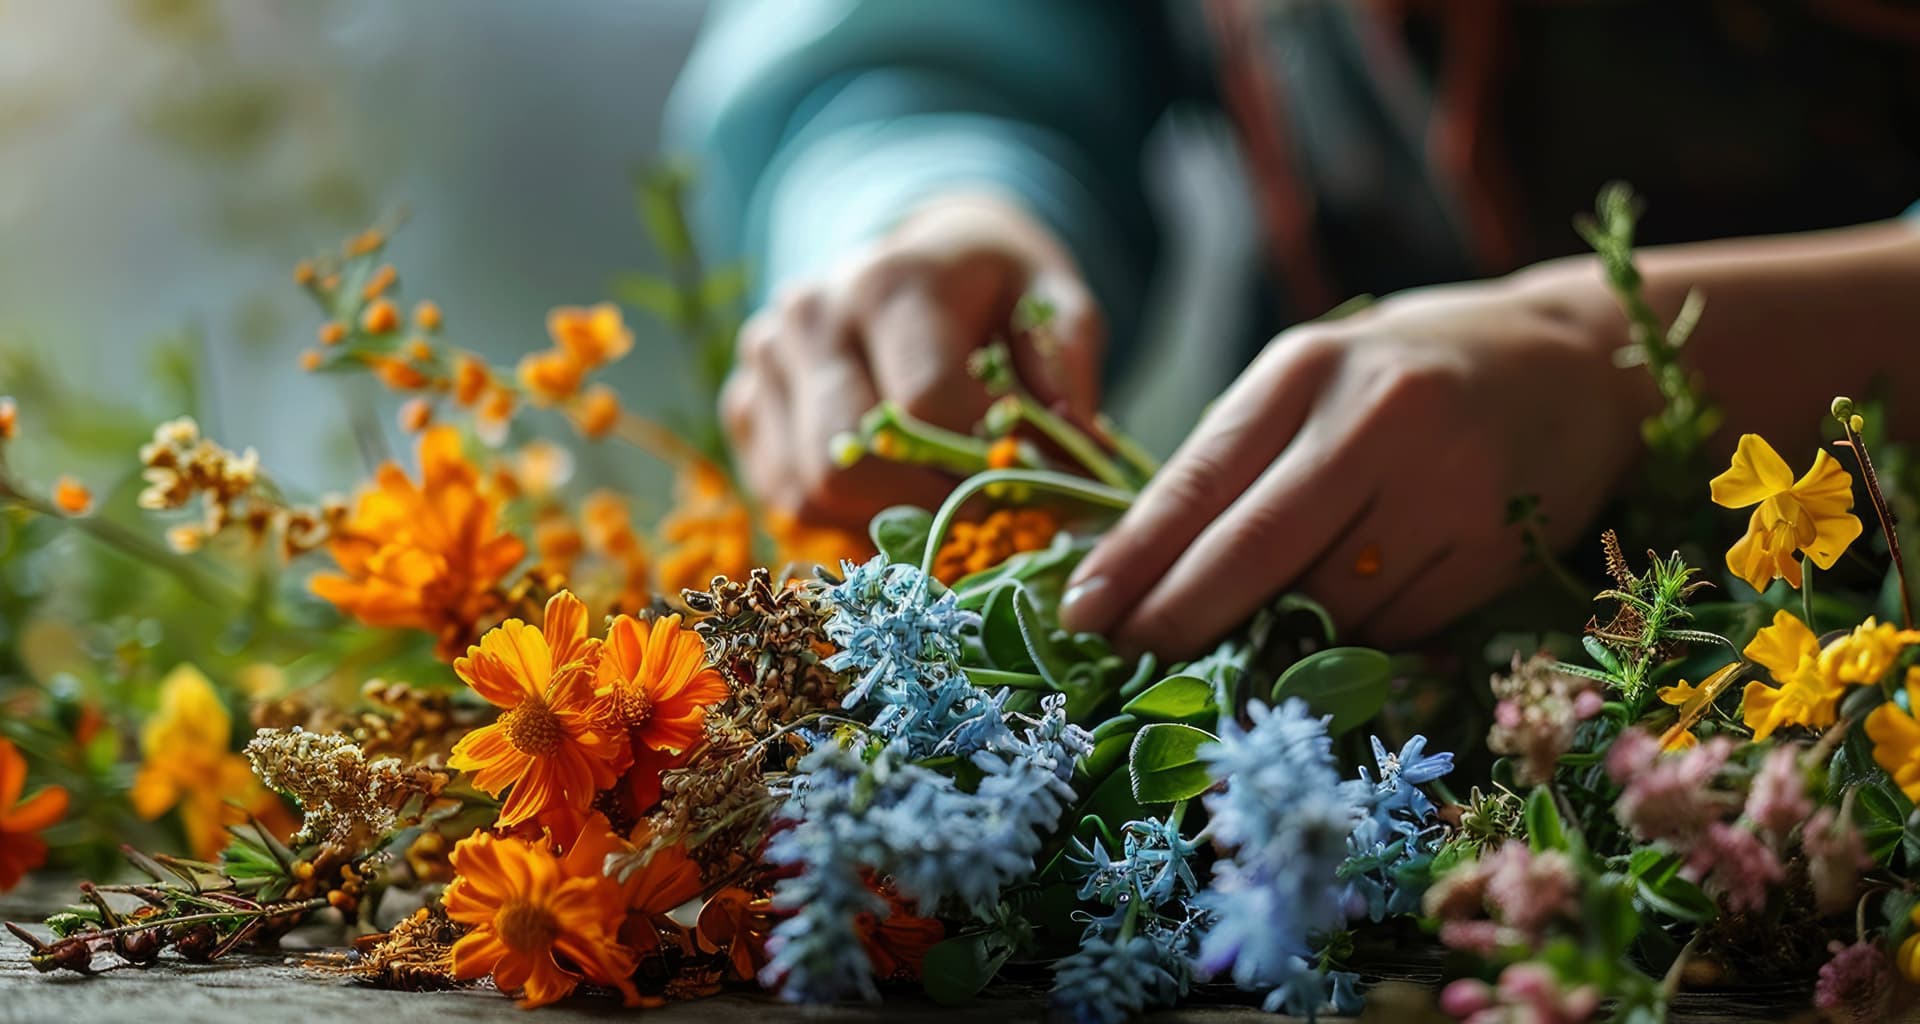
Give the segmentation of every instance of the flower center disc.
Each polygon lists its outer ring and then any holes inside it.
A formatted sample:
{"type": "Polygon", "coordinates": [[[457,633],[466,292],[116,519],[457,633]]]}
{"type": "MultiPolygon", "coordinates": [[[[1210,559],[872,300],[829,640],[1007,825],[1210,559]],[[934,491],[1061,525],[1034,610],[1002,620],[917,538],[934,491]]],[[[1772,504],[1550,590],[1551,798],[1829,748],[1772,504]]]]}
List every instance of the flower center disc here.
{"type": "Polygon", "coordinates": [[[506,715],[504,725],[508,740],[518,750],[529,755],[542,756],[552,754],[560,745],[564,732],[558,717],[542,699],[530,697],[506,715]]]}
{"type": "Polygon", "coordinates": [[[619,700],[619,712],[626,725],[631,728],[638,727],[650,719],[653,709],[653,703],[643,687],[630,685],[622,688],[619,700]]]}
{"type": "Polygon", "coordinates": [[[514,902],[506,905],[497,914],[494,922],[496,930],[503,942],[516,952],[527,953],[542,952],[550,948],[558,933],[558,925],[553,915],[545,907],[525,902],[514,902]]]}

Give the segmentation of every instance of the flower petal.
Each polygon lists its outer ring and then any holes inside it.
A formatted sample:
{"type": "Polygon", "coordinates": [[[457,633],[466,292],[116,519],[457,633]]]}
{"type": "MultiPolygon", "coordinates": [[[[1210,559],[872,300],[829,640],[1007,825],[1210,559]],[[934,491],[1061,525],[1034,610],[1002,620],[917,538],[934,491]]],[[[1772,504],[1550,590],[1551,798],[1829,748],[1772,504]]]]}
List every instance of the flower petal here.
{"type": "Polygon", "coordinates": [[[1743,652],[1743,656],[1767,668],[1775,680],[1783,684],[1791,680],[1805,659],[1818,656],[1819,640],[1806,625],[1790,612],[1783,609],[1776,612],[1771,624],[1759,630],[1743,652]]]}
{"type": "Polygon", "coordinates": [[[1740,439],[1729,468],[1709,483],[1713,502],[1729,508],[1741,508],[1758,503],[1773,495],[1790,489],[1794,485],[1790,468],[1781,456],[1759,435],[1745,434],[1740,439]]]}

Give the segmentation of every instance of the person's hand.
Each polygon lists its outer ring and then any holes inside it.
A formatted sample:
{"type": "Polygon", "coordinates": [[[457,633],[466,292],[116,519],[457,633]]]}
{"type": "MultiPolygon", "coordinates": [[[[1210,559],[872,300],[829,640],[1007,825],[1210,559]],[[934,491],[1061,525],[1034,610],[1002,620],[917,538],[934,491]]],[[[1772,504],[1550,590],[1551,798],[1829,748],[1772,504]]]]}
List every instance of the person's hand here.
{"type": "Polygon", "coordinates": [[[1086,422],[1096,410],[1105,331],[1098,307],[1070,257],[1041,225],[1009,202],[971,193],[933,201],[823,279],[790,286],[742,327],[735,366],[721,395],[722,420],[750,488],[770,507],[812,524],[863,529],[871,515],[889,504],[908,502],[935,509],[953,486],[935,471],[868,458],[843,469],[832,458],[831,442],[883,398],[896,402],[911,416],[951,429],[969,431],[991,403],[982,384],[968,377],[967,356],[996,336],[1006,336],[1016,302],[1030,293],[1052,306],[1055,344],[1044,361],[1027,346],[1014,344],[1015,369],[1035,396],[1086,422]]]}
{"type": "Polygon", "coordinates": [[[1549,544],[1573,540],[1637,455],[1639,421],[1653,393],[1644,371],[1616,369],[1610,359],[1625,335],[1595,272],[1557,268],[1513,278],[1404,293],[1345,320],[1299,326],[1280,335],[1218,401],[1133,506],[1075,571],[1061,615],[1069,628],[1108,634],[1122,650],[1194,655],[1283,590],[1296,589],[1322,602],[1344,632],[1385,646],[1417,639],[1507,587],[1524,570],[1525,539],[1506,517],[1511,498],[1537,495],[1549,544]]]}

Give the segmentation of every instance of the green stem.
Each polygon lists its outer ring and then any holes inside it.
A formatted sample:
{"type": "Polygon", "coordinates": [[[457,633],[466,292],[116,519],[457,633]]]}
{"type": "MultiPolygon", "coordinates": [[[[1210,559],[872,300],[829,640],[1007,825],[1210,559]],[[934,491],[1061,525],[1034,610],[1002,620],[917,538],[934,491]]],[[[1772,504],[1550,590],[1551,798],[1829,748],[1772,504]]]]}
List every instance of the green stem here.
{"type": "Polygon", "coordinates": [[[1057,445],[1098,480],[1113,487],[1132,490],[1135,483],[1099,446],[1091,437],[1023,392],[1017,392],[1000,401],[1014,403],[1020,417],[1057,445]]]}
{"type": "Polygon", "coordinates": [[[929,532],[920,567],[923,574],[931,578],[934,560],[949,530],[966,502],[987,488],[1001,483],[1022,484],[1101,507],[1120,510],[1130,507],[1135,496],[1132,492],[1096,483],[1077,476],[1046,470],[1004,469],[979,473],[961,482],[949,496],[935,515],[929,532]]]}
{"type": "Polygon", "coordinates": [[[987,468],[988,443],[972,436],[943,428],[914,418],[892,401],[883,401],[862,419],[861,430],[866,448],[873,451],[876,434],[883,430],[891,430],[907,447],[902,460],[925,464],[963,475],[975,473],[987,468]]]}
{"type": "Polygon", "coordinates": [[[1818,631],[1814,621],[1814,599],[1813,586],[1814,566],[1810,556],[1802,552],[1801,559],[1802,576],[1801,591],[1803,619],[1807,627],[1817,635],[1818,631]]]}
{"type": "Polygon", "coordinates": [[[114,521],[92,516],[80,517],[68,516],[47,502],[16,487],[8,480],[0,477],[0,504],[10,502],[30,512],[76,529],[102,544],[172,575],[187,589],[199,598],[214,603],[245,604],[246,596],[242,590],[214,576],[189,559],[114,521]]]}
{"type": "Polygon", "coordinates": [[[1112,419],[1103,413],[1096,416],[1096,426],[1101,430],[1112,449],[1143,479],[1151,479],[1161,468],[1161,462],[1129,435],[1119,429],[1112,419]]]}

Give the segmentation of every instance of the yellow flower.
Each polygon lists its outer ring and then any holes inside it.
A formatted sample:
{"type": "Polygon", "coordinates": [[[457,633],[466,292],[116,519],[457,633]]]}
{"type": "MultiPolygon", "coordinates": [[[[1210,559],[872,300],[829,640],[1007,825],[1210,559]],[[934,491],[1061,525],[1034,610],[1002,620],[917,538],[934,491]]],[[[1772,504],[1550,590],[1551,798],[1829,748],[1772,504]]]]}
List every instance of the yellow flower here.
{"type": "Polygon", "coordinates": [[[438,637],[443,658],[462,651],[477,628],[499,608],[498,583],[526,554],[522,540],[499,527],[500,501],[481,490],[479,471],[461,456],[459,436],[450,426],[430,427],[420,439],[421,481],[417,486],[395,463],[384,464],[376,474],[376,487],[360,497],[354,511],[328,545],[342,573],[315,575],[310,584],[312,591],[361,621],[377,627],[422,629],[438,637]]]}
{"type": "Polygon", "coordinates": [[[1716,671],[1697,686],[1683,680],[1673,686],[1660,688],[1656,693],[1662,702],[1680,709],[1676,722],[1662,737],[1662,749],[1670,752],[1688,749],[1699,742],[1692,730],[1711,709],[1713,704],[1739,674],[1742,667],[1741,662],[1734,662],[1716,671]]]}
{"type": "MultiPolygon", "coordinates": [[[[1882,704],[1869,713],[1865,721],[1866,732],[1873,745],[1873,755],[1876,762],[1891,775],[1894,781],[1910,799],[1920,800],[1920,725],[1910,712],[1890,701],[1882,704]]],[[[1905,687],[1909,708],[1920,708],[1920,668],[1910,668],[1906,676],[1905,687]]]]}
{"type": "Polygon", "coordinates": [[[160,706],[141,728],[141,747],[144,760],[130,795],[135,811],[145,819],[155,819],[178,804],[193,856],[213,859],[227,844],[226,824],[244,822],[249,812],[274,832],[284,837],[292,831],[293,821],[283,803],[256,780],[245,758],[231,750],[231,717],[205,676],[189,663],[175,668],[162,683],[160,706]]]}
{"type": "Polygon", "coordinates": [[[1831,643],[1820,654],[1820,665],[1823,676],[1831,682],[1841,685],[1870,685],[1879,683],[1892,667],[1899,655],[1906,647],[1920,642],[1920,630],[1901,630],[1889,623],[1878,623],[1870,616],[1846,636],[1831,643]]]}
{"type": "Polygon", "coordinates": [[[1727,552],[1728,569],[1760,591],[1778,576],[1797,589],[1801,584],[1801,569],[1795,554],[1802,551],[1820,568],[1829,569],[1863,528],[1860,520],[1849,512],[1853,502],[1850,476],[1825,450],[1818,453],[1811,469],[1796,482],[1787,463],[1759,435],[1743,434],[1729,469],[1711,481],[1712,501],[1727,508],[1742,508],[1756,504],[1746,534],[1727,552]]]}
{"type": "Polygon", "coordinates": [[[1746,658],[1766,668],[1780,685],[1777,689],[1757,680],[1749,683],[1744,691],[1743,714],[1745,724],[1753,730],[1755,741],[1764,740],[1781,725],[1798,725],[1821,729],[1833,723],[1844,687],[1821,673],[1819,640],[1806,625],[1786,610],[1777,611],[1771,626],[1761,629],[1742,653],[1746,658]]]}

